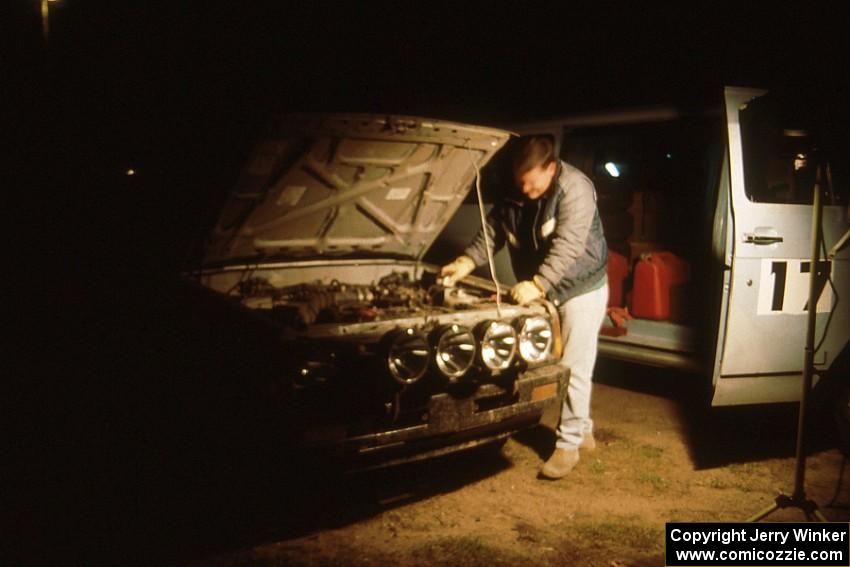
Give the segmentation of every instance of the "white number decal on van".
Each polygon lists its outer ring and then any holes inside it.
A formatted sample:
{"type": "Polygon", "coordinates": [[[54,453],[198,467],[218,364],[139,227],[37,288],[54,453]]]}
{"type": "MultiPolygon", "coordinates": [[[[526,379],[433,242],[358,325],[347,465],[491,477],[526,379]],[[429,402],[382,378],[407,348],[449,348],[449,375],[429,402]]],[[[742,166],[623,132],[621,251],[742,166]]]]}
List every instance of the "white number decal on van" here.
{"type": "MultiPolygon", "coordinates": [[[[787,314],[805,314],[808,310],[809,281],[812,262],[794,259],[762,259],[757,310],[758,315],[787,314]]],[[[817,312],[829,312],[833,302],[833,295],[831,287],[827,285],[832,263],[828,261],[819,261],[816,270],[816,280],[817,312]]]]}

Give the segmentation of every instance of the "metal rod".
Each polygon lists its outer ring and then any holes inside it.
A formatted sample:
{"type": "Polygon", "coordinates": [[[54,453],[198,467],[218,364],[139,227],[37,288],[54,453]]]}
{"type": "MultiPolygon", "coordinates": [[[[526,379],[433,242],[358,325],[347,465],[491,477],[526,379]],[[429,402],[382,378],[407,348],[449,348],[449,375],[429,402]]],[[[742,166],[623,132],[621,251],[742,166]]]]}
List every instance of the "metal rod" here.
{"type": "Polygon", "coordinates": [[[806,339],[803,364],[803,377],[799,413],[796,455],[795,485],[792,499],[800,501],[805,500],[805,493],[804,486],[806,457],[805,448],[808,396],[812,387],[813,377],[815,327],[817,311],[817,289],[816,282],[820,250],[820,238],[822,218],[821,185],[821,167],[818,167],[813,192],[813,212],[811,244],[809,287],[806,339]]]}

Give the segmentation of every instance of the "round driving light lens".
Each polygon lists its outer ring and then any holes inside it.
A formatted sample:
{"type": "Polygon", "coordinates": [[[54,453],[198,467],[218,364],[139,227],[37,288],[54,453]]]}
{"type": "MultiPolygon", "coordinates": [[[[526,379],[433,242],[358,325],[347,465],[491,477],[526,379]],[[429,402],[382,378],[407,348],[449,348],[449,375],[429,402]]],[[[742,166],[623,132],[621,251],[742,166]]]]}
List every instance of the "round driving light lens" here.
{"type": "Polygon", "coordinates": [[[444,376],[450,379],[457,379],[464,375],[474,363],[475,351],[475,339],[471,331],[466,327],[455,324],[439,328],[435,334],[435,361],[438,369],[444,376]]]}
{"type": "Polygon", "coordinates": [[[429,346],[426,338],[422,333],[410,328],[392,331],[386,339],[388,345],[386,359],[387,368],[393,379],[402,384],[411,384],[422,378],[427,370],[430,356],[429,346]]]}
{"type": "Polygon", "coordinates": [[[545,317],[534,316],[521,319],[519,327],[519,353],[522,359],[529,363],[535,363],[545,360],[551,351],[553,340],[551,324],[545,317]]]}
{"type": "Polygon", "coordinates": [[[516,330],[509,324],[498,321],[491,321],[483,324],[481,328],[480,359],[483,365],[490,370],[503,370],[509,367],[516,353],[517,339],[516,330]]]}

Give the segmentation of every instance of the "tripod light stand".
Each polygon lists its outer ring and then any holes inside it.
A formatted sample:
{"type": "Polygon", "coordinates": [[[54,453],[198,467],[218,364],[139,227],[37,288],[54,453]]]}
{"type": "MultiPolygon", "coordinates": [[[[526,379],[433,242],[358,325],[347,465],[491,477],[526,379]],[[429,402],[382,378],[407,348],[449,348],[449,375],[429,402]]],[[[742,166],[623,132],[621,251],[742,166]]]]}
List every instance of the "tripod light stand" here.
{"type": "Polygon", "coordinates": [[[809,286],[806,337],[804,352],[802,389],[800,401],[796,445],[794,488],[792,496],[782,494],[778,495],[773,504],[747,519],[748,522],[757,522],[779,509],[793,507],[802,510],[809,521],[817,520],[823,522],[827,521],[814,501],[807,498],[804,485],[806,460],[806,434],[808,399],[812,387],[814,370],[814,349],[815,327],[818,301],[816,280],[818,272],[818,262],[820,258],[820,240],[822,220],[821,179],[821,168],[819,165],[813,190],[812,234],[811,241],[811,264],[809,286]]]}

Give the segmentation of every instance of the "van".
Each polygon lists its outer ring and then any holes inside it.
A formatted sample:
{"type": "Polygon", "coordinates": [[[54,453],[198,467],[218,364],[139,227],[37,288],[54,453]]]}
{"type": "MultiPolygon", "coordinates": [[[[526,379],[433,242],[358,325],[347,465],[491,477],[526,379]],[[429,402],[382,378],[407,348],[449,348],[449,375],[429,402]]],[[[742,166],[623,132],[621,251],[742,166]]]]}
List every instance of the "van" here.
{"type": "MultiPolygon", "coordinates": [[[[606,112],[512,124],[508,128],[521,135],[551,135],[561,158],[582,170],[593,180],[609,250],[610,314],[600,333],[600,356],[693,372],[710,380],[712,406],[790,402],[800,399],[807,315],[813,214],[813,190],[817,183],[822,194],[822,252],[816,270],[817,296],[814,371],[818,378],[829,378],[842,386],[838,409],[847,422],[850,356],[850,251],[847,246],[849,221],[848,129],[831,108],[815,99],[753,89],[728,87],[710,104],[606,112]]],[[[446,234],[452,236],[446,246],[458,251],[478,227],[472,219],[474,203],[462,207],[446,234]]],[[[514,281],[504,250],[497,257],[497,276],[507,284],[514,281]]]]}

